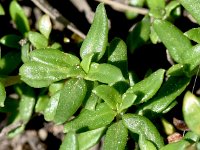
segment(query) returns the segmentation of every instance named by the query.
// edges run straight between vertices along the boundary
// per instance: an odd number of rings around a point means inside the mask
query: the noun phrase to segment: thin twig
[[[52,19],[57,21],[61,23],[65,26],[70,30],[78,35],[82,38],[84,39],[85,37],[85,35],[74,26],[76,25],[74,25],[59,13],[59,11],[54,8],[44,0],[31,0],[33,3],[45,13],[51,17]]]
[[[96,0],[94,1],[102,2],[113,7],[119,8],[121,11],[128,11],[137,13],[142,15],[146,15],[148,13],[148,9],[135,7],[122,4],[123,3],[119,3],[111,0]]]
[[[8,133],[14,129],[22,125],[23,123],[23,121],[18,121],[16,122],[11,124],[6,127],[3,128],[0,134],[0,140],[4,139],[7,134]]]
[[[84,12],[85,14],[85,16],[89,23],[92,23],[94,17],[94,13],[86,0],[70,0],[70,1],[80,12]]]

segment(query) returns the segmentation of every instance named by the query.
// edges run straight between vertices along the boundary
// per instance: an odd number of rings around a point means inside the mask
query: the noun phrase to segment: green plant
[[[64,132],[66,135],[60,148],[61,150],[68,149],[88,149],[98,143],[105,134],[103,149],[113,150],[116,149],[128,149],[127,140],[132,139],[135,143],[135,147],[139,146],[140,149],[155,149],[168,150],[176,148],[183,149],[187,147],[198,147],[200,134],[198,117],[200,113],[199,100],[193,93],[186,92],[183,102],[183,115],[184,119],[191,131],[187,132],[183,139],[178,142],[164,145],[164,140],[155,121],[168,112],[177,104],[176,98],[186,91],[191,79],[196,73],[200,64],[199,37],[198,32],[199,28],[192,29],[184,33],[170,22],[174,20],[173,13],[180,5],[184,6],[199,23],[200,17],[199,13],[200,3],[195,4],[195,9],[192,9],[196,0],[189,0],[171,1],[166,5],[165,0],[148,0],[147,3],[150,11],[135,27],[127,39],[127,43],[129,48],[132,53],[150,39],[152,43],[162,42],[169,52],[171,57],[176,63],[167,70],[163,69],[159,69],[148,75],[142,80],[137,82],[131,73],[128,68],[128,63],[127,48],[125,42],[119,38],[114,38],[109,44],[108,39],[108,21],[104,4],[99,4],[96,11],[93,23],[87,35],[80,48],[80,57],[71,54],[64,51],[59,43],[51,43],[50,35],[52,28],[50,20],[48,16],[44,15],[39,22],[38,26],[39,32],[34,31],[30,31],[29,23],[20,6],[16,1],[12,1],[10,5],[10,14],[21,34],[22,35],[6,35],[1,38],[0,42],[8,47],[15,48],[17,52],[11,51],[2,57],[0,63],[2,78],[1,76],[0,90],[2,94],[0,96],[0,111],[12,113],[10,123],[23,120],[23,125],[8,134],[11,137],[23,130],[31,118],[33,112],[39,113],[43,114],[46,121],[51,121],[57,124],[64,124]],[[15,85],[14,87],[20,98],[20,101],[15,101],[6,97],[5,87]],[[23,65],[19,68],[19,76],[10,76],[11,72],[18,68],[22,59]],[[20,46],[18,43],[23,37],[27,40]],[[37,98],[35,91],[36,87],[39,92]],[[191,40],[196,41],[195,45],[192,45]],[[10,56],[14,57],[10,61]]]

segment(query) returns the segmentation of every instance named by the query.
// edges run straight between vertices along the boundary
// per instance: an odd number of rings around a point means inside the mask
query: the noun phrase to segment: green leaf
[[[35,96],[33,92],[34,92],[33,89],[27,86],[25,93],[22,94],[19,105],[19,111],[20,119],[22,119],[26,124],[29,121],[32,115],[33,110],[35,105]]]
[[[124,95],[123,93],[122,100],[123,98],[121,105],[120,104],[118,112],[120,112],[132,106],[134,103],[137,97],[135,94],[131,93],[125,93]]]
[[[30,60],[29,55],[31,50],[30,49],[30,43],[28,42],[22,46],[21,49],[21,58],[23,62],[23,63],[28,62]]]
[[[174,150],[175,147],[177,150],[186,150],[187,148],[190,144],[188,141],[184,140],[180,140],[180,141],[168,144],[160,149],[161,150]]]
[[[77,136],[75,133],[76,132],[70,131],[72,132],[69,132],[66,134],[60,147],[59,150],[79,150]]]
[[[95,81],[99,81],[103,83],[112,84],[116,83],[116,82],[125,80],[120,69],[110,64],[104,64],[92,63],[89,71],[86,77],[87,80]]]
[[[50,19],[50,17],[49,16],[45,14],[46,15],[43,15],[40,19],[38,23],[38,28],[41,34],[42,33],[46,38],[47,39],[49,39],[49,35],[50,35],[52,29],[52,25]]]
[[[27,16],[25,15],[24,11],[18,3],[17,1],[13,0],[10,4],[9,11],[12,19],[15,23],[17,27],[17,28],[23,35],[30,30],[30,27]]]
[[[127,90],[126,93],[123,94],[123,98],[126,99],[126,96],[130,96],[130,94],[134,94],[137,95],[137,98],[134,103],[137,104],[137,103],[141,103],[145,102],[154,96],[161,86],[161,85],[163,81],[165,71],[164,69],[160,69],[150,75],[146,78],[139,82],[134,85]]]
[[[186,69],[192,72],[192,70],[196,68],[200,63],[199,56],[200,58],[200,44],[196,44],[198,45],[193,46],[190,53],[188,55],[188,65],[190,65],[186,67],[189,67]]]
[[[154,17],[155,18],[162,18],[164,16],[165,10],[164,12],[165,4],[165,0],[147,0],[147,4],[150,9],[149,15]]]
[[[108,40],[108,21],[105,8],[103,3],[102,3],[97,6],[97,7],[93,22],[88,33],[86,38],[83,43],[80,50],[80,55],[83,60],[88,54],[94,54],[94,61],[97,61],[101,59],[104,54],[105,53]]]
[[[61,90],[64,86],[64,81],[59,82],[53,83],[49,86],[49,95],[51,96],[55,94],[57,92]]]
[[[78,78],[80,79],[71,78],[73,79],[68,80],[61,91],[59,101],[54,119],[55,122],[59,124],[63,123],[69,119],[78,109],[81,105],[85,97],[87,91],[87,87],[84,79]]]
[[[21,77],[21,79],[29,85],[33,87],[39,88],[42,87],[46,87],[50,85],[52,83],[56,81],[58,81],[66,78],[70,75],[68,73],[69,69],[64,67],[58,66],[52,66],[50,65],[37,62],[28,62],[24,64],[20,67],[19,73]]]
[[[164,118],[161,118],[161,120],[165,134],[168,135],[173,135],[171,134],[175,133],[175,129],[173,125]]]
[[[198,142],[200,137],[199,136],[199,135],[191,131],[188,131],[184,136],[184,140],[192,141],[191,140],[194,142]]]
[[[200,27],[198,28],[193,28],[184,33],[184,35],[188,37],[190,39],[198,43],[200,43]]]
[[[88,110],[86,109],[81,112],[78,117],[77,117],[73,120],[67,123],[66,124],[64,127],[64,132],[67,132],[71,130],[79,130],[88,129],[86,130],[96,129],[105,126],[109,124],[113,121],[115,116],[116,116],[116,112],[113,111],[108,105],[104,103],[100,103],[102,104],[97,105],[96,110]]]
[[[165,0],[147,0],[147,4],[150,9],[156,9],[165,8]]]
[[[149,101],[145,103],[138,109],[138,113],[142,115],[147,115],[152,117],[159,113],[162,113],[165,109],[169,108],[168,107],[176,98],[178,96],[183,92],[189,83],[190,82],[190,78],[184,77],[175,77],[171,76],[173,77],[169,77],[167,81],[162,85],[158,92],[156,96]]]
[[[93,93],[91,93],[91,94],[87,100],[87,101],[84,108],[90,110],[95,110],[97,104],[100,99],[98,96]]]
[[[0,5],[0,15],[5,15],[5,12],[3,7],[1,3]]]
[[[127,142],[128,132],[127,128],[123,125],[122,121],[118,121],[120,122],[117,122],[111,125],[108,129],[106,133],[105,139],[103,147],[104,150],[124,150]]]
[[[149,16],[145,16],[142,20],[142,21],[136,24],[136,25],[133,29],[129,34],[127,38],[127,46],[131,53],[132,53],[138,48],[143,45],[148,41],[150,33],[150,18]]]
[[[102,136],[103,135],[106,128],[107,127],[102,127],[94,130],[92,130],[78,134],[78,140],[79,146],[79,150],[87,150],[99,142]]]
[[[21,62],[21,57],[20,59],[21,54],[20,52],[12,51],[10,52],[9,52],[0,59],[0,74],[3,75],[7,75],[11,73],[18,67],[19,67],[19,65]]]
[[[104,100],[111,109],[116,110],[117,110],[117,106],[118,107],[117,105],[118,103],[120,104],[122,102],[121,95],[118,93],[119,92],[112,87],[107,85],[100,85],[98,86],[94,89],[93,90],[94,93],[99,97]]]
[[[28,38],[31,43],[36,49],[45,48],[48,46],[48,42],[47,38],[43,35],[37,32],[31,31],[29,31],[28,34]]]
[[[170,54],[173,59],[177,62],[183,64],[187,63],[189,58],[190,58],[192,45],[190,41],[179,29],[169,22],[168,21],[156,19],[153,23],[154,30],[155,30],[160,39],[169,51]]]
[[[20,47],[19,42],[21,39],[21,37],[14,34],[11,34],[3,36],[0,40],[0,43],[11,48],[15,48],[19,49]]]
[[[139,138],[139,146],[141,150],[157,150],[156,146],[150,141],[145,139],[146,138],[142,135],[140,135]]]
[[[166,71],[167,76],[182,76],[186,75],[185,69],[186,71],[186,66],[181,64],[176,64],[172,66],[167,70],[167,73]]]
[[[54,95],[52,95],[47,105],[45,110],[44,111],[44,117],[46,121],[52,121],[54,120],[54,116],[55,116],[59,101],[60,97],[60,91],[56,91],[58,92],[54,93]]]
[[[6,93],[5,88],[2,82],[0,82],[0,107],[4,107],[4,103],[6,98]]]
[[[183,112],[183,116],[186,123],[191,130],[195,133],[199,135],[200,135],[200,127],[199,129],[200,123],[199,117],[200,113],[200,102],[198,98],[190,92],[188,90],[185,95],[183,101],[183,109],[182,107]]]
[[[94,55],[94,53],[93,53],[86,55],[82,60],[80,66],[81,64],[81,66],[86,73],[88,73],[88,72],[90,68],[91,62]]]
[[[147,140],[151,141],[159,150],[164,144],[163,139],[154,125],[150,120],[143,116],[142,116],[135,114],[126,114],[122,117],[123,123],[131,132],[139,134],[139,136],[142,136]]]
[[[169,2],[165,8],[165,12],[166,10],[165,14],[164,18],[165,18],[169,17],[172,11],[177,8],[180,4],[178,1],[173,0]]]
[[[200,23],[200,11],[199,7],[200,9],[200,5],[199,1],[195,0],[180,0],[181,5],[183,5],[183,7],[193,16],[191,17],[195,17],[194,18],[198,23],[199,25]]]
[[[35,108],[35,112],[44,113],[44,111],[46,108],[49,102],[49,97],[46,95],[42,95],[41,97],[40,95],[36,103]]]
[[[31,52],[30,55],[31,61],[39,62],[44,64],[60,66],[60,67],[64,67],[77,66],[81,63],[80,62],[79,58],[71,54],[65,53],[59,50],[54,49],[50,48],[45,48],[47,49],[38,49]]]
[[[122,72],[123,75],[127,80],[128,76],[128,72],[127,55],[127,48],[125,42],[119,38],[114,38],[111,42],[109,47],[108,50],[108,63],[113,65],[119,68]]]

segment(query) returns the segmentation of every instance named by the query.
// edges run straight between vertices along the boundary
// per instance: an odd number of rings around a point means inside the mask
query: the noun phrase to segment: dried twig
[[[11,124],[6,127],[3,128],[0,134],[0,140],[4,139],[7,134],[8,133],[14,129],[22,125],[23,123],[23,121],[18,121],[16,122]]]
[[[88,4],[86,0],[70,0],[70,1],[80,12],[84,12],[85,14],[85,16],[89,23],[92,23],[94,17],[94,13],[91,8]]]
[[[146,15],[148,13],[148,9],[135,7],[122,4],[123,3],[119,3],[111,0],[96,0],[96,1],[105,3],[106,4],[119,9],[121,11],[128,11],[137,13],[142,15]]]
[[[65,26],[70,30],[78,35],[82,38],[84,39],[85,37],[85,35],[74,26],[76,25],[74,25],[59,13],[59,11],[54,8],[44,0],[31,0],[33,3],[45,13],[49,15],[52,19],[57,21],[61,23]]]

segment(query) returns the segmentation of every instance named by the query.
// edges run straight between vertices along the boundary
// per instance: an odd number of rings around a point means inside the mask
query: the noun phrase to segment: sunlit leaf
[[[105,126],[109,124],[113,121],[116,114],[108,105],[103,103],[98,105],[97,104],[96,110],[86,110],[86,109],[81,112],[75,119],[67,123],[66,124],[64,127],[64,132],[67,132],[71,130],[84,130],[84,129],[88,130],[95,129]]]
[[[60,150],[79,150],[77,136],[75,132],[71,131],[72,132],[68,132],[65,136],[59,149]]]
[[[128,131],[126,127],[123,125],[122,121],[118,121],[120,122],[117,122],[111,125],[108,129],[106,133],[105,139],[103,147],[104,150],[124,150],[126,145],[128,135]]]
[[[92,63],[89,71],[86,77],[86,79],[93,81],[99,81],[103,83],[113,84],[119,81],[121,81],[125,80],[120,69],[110,64],[104,64]]]
[[[99,142],[106,128],[107,127],[102,127],[94,130],[92,130],[78,134],[78,140],[79,146],[79,150],[87,150]]]
[[[40,19],[38,23],[38,27],[40,32],[41,33],[48,39],[49,39],[49,35],[50,35],[52,29],[52,25],[50,19],[50,17],[49,16],[45,14],[46,15],[43,15]]]
[[[61,91],[58,105],[56,111],[56,115],[55,113],[54,120],[55,122],[60,124],[63,123],[69,119],[78,109],[81,105],[85,97],[87,90],[86,84],[84,80],[85,79],[78,78],[80,79],[75,79],[71,78],[73,79],[68,80]]]
[[[159,150],[164,144],[163,139],[154,125],[150,120],[143,116],[138,115],[134,114],[126,114],[122,117],[123,123],[131,132],[139,134],[139,136],[142,136],[147,140],[151,141]]]
[[[200,122],[199,118],[200,112],[200,102],[198,98],[190,92],[189,91],[185,94],[183,102],[183,113],[184,119],[189,128],[194,132],[199,135],[200,135]]]
[[[105,52],[108,40],[108,21],[105,8],[103,3],[102,3],[98,5],[95,14],[94,19],[86,38],[83,43],[80,50],[80,54],[82,59],[88,55],[90,55],[92,52],[94,55],[94,60],[97,61],[101,59]]]

